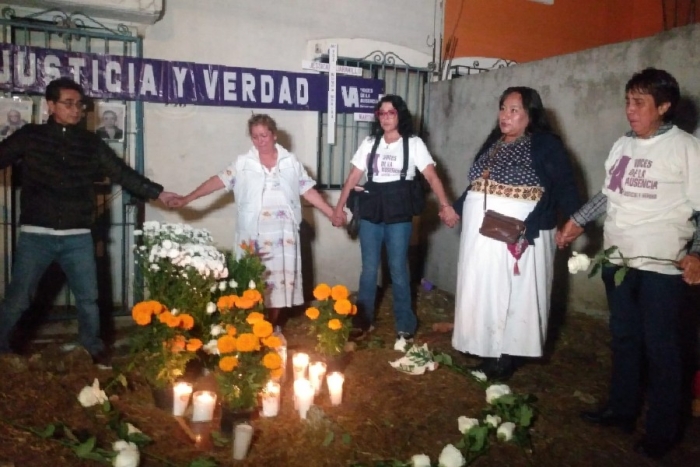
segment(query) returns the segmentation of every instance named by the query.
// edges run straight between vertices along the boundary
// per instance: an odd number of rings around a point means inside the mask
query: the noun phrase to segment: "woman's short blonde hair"
[[[277,126],[275,120],[267,114],[253,114],[248,121],[248,134],[252,137],[252,128],[255,126],[262,125],[266,127],[274,136],[277,132]]]

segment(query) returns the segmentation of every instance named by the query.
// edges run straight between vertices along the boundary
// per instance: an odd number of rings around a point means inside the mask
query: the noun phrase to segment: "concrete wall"
[[[557,129],[569,150],[580,177],[580,188],[587,198],[600,190],[604,179],[603,163],[614,141],[629,129],[624,113],[624,85],[633,73],[649,66],[666,69],[676,77],[686,100],[679,126],[698,135],[698,109],[700,105],[700,24],[674,30],[648,38],[611,45],[449,81],[430,84],[429,129],[429,146],[440,163],[454,197],[465,189],[468,171],[478,148],[496,122],[499,94],[508,87],[518,85],[531,86],[539,91]],[[428,253],[424,276],[441,288],[451,291],[455,289],[459,242],[459,229],[450,230],[429,220],[424,234],[428,240]],[[555,290],[568,299],[573,310],[601,311],[606,309],[601,280],[588,280],[585,275],[569,276],[564,265],[569,253],[558,253]],[[593,255],[600,249],[601,229],[592,225],[573,248]]]

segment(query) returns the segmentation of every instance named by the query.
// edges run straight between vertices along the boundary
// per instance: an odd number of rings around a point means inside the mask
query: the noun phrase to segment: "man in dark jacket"
[[[157,199],[166,204],[175,195],[137,172],[116,155],[98,136],[77,126],[84,114],[84,92],[80,85],[65,77],[51,82],[47,87],[45,95],[50,115],[49,122],[40,125],[28,124],[0,143],[0,170],[19,161],[14,170],[21,170],[22,182],[20,225],[20,235],[14,255],[12,278],[0,307],[0,353],[10,351],[9,341],[14,326],[30,305],[40,279],[50,264],[55,260],[66,274],[70,288],[75,297],[79,328],[78,342],[89,352],[98,366],[108,366],[109,360],[100,336],[100,324],[97,303],[98,294],[94,248],[91,233],[95,207],[94,183],[107,177],[130,192],[145,199]]]

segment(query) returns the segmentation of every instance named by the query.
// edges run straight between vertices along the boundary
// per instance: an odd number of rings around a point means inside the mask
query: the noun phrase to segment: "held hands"
[[[176,199],[181,197],[177,194],[173,192],[163,191],[162,191],[158,197],[157,199],[165,205],[169,207],[173,207],[169,204]]]
[[[689,254],[682,258],[679,262],[678,267],[683,270],[682,277],[685,282],[691,285],[696,285],[700,284],[700,257],[693,254]]]
[[[460,217],[453,208],[452,206],[448,205],[443,205],[439,212],[439,216],[441,220],[447,227],[452,228],[460,221]]]
[[[347,224],[347,215],[344,210],[342,206],[337,206],[330,217],[331,222],[334,227],[341,227]]]
[[[584,229],[573,221],[574,220],[569,219],[562,228],[557,231],[555,235],[555,241],[559,249],[562,249],[566,247],[570,244],[583,233]]]

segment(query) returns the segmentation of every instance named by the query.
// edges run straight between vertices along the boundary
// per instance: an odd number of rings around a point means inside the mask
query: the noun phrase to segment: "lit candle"
[[[331,400],[331,404],[334,406],[340,405],[342,400],[343,388],[344,377],[342,373],[336,372],[332,372],[327,377],[327,383]]]
[[[269,380],[264,390],[262,396],[262,415],[265,417],[274,417],[278,415],[280,407],[280,384]]]
[[[297,408],[302,419],[306,419],[307,413],[313,403],[314,395],[314,391],[310,382],[305,379],[300,379],[294,382],[295,397]]]
[[[306,371],[308,366],[309,360],[308,354],[304,353],[296,353],[293,357],[293,366],[294,380],[302,379],[306,377]]]
[[[193,409],[192,422],[205,422],[212,421],[217,395],[210,391],[198,391],[193,394]]]
[[[184,382],[177,382],[173,387],[173,416],[182,416],[184,413],[189,403],[189,400],[193,390],[192,384]]]
[[[309,367],[309,379],[314,389],[315,394],[319,394],[320,390],[321,390],[326,371],[326,364],[322,362],[313,362]]]

